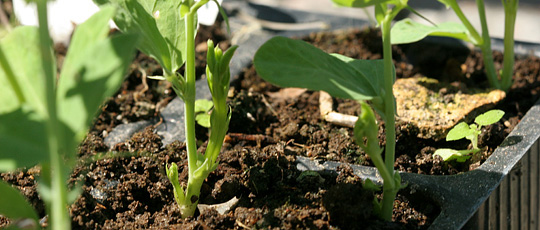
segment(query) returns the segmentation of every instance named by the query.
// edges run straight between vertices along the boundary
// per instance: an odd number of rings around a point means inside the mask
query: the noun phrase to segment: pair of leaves
[[[307,88],[311,90],[323,90],[335,97],[357,100],[370,100],[377,97],[381,97],[383,93],[382,88],[384,84],[383,71],[384,65],[382,60],[357,60],[336,54],[328,54],[317,48],[303,41],[295,40],[283,37],[274,37],[261,46],[255,55],[254,60],[254,65],[259,75],[264,79],[274,84],[284,87],[294,87]]]
[[[447,141],[459,140],[468,136],[473,135],[479,129],[483,126],[490,125],[499,121],[504,115],[504,111],[500,110],[490,110],[476,117],[474,122],[479,126],[473,125],[477,128],[472,127],[464,122],[461,122],[450,130],[446,137]]]
[[[490,125],[499,121],[504,115],[504,111],[500,110],[491,110],[487,112],[480,115],[475,118],[475,124],[468,125],[466,122],[462,122],[457,125],[450,130],[446,137],[446,141],[452,141],[461,139],[466,138],[472,141],[474,146],[476,146],[476,142],[477,138],[481,131],[482,126]],[[436,150],[434,155],[438,155],[442,157],[444,161],[454,160],[454,159],[458,162],[464,162],[471,157],[471,155],[481,150],[477,147],[473,147],[473,149],[469,150],[458,150],[445,148]]]

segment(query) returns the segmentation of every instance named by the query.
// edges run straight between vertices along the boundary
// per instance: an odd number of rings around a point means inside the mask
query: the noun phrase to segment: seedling
[[[491,43],[485,12],[484,1],[480,0],[476,1],[481,23],[481,34],[474,28],[462,11],[456,0],[438,0],[442,3],[453,10],[461,21],[461,24],[457,23],[449,22],[431,26],[424,25],[410,20],[404,20],[397,23],[394,27],[392,33],[399,34],[407,34],[407,36],[397,37],[391,42],[394,44],[408,43],[418,41],[425,37],[430,35],[437,36],[451,37],[470,42],[481,49],[484,62],[485,70],[490,86],[494,88],[506,91],[510,88],[512,81],[514,58],[514,30],[519,0],[502,0],[505,15],[504,38],[504,56],[503,65],[499,78],[496,71],[492,54]]]
[[[470,140],[472,148],[469,150],[457,150],[446,148],[436,150],[434,154],[442,157],[444,161],[456,160],[458,162],[464,162],[468,159],[474,154],[480,151],[480,149],[478,146],[478,137],[481,133],[482,127],[498,122],[504,115],[504,111],[500,110],[491,110],[487,112],[476,117],[474,123],[469,125],[464,122],[458,124],[450,130],[446,137],[446,141],[450,141],[459,140],[464,138]]]
[[[299,87],[325,91],[333,96],[361,101],[362,107],[362,113],[355,125],[355,135],[356,141],[372,159],[383,179],[383,196],[382,201],[375,200],[375,211],[383,220],[391,220],[394,201],[398,191],[402,187],[400,175],[394,169],[396,136],[395,131],[395,102],[392,87],[395,80],[395,73],[392,61],[391,40],[390,30],[392,21],[401,10],[408,7],[406,0],[333,0],[337,5],[349,7],[375,7],[375,18],[381,27],[383,44],[383,60],[357,60],[338,54],[328,54],[304,42],[281,37],[272,38],[260,47],[254,58],[254,65],[259,75],[266,80],[274,84],[284,87]],[[385,156],[384,161],[382,155],[383,149],[378,146],[378,127],[371,107],[366,104],[366,100],[370,100],[373,107],[384,120],[387,128],[385,133],[386,137]]]
[[[76,154],[77,146],[87,133],[87,129],[103,101],[115,92],[123,80],[124,74],[133,57],[137,37],[133,35],[122,35],[108,38],[109,27],[108,22],[116,10],[110,7],[104,8],[78,27],[75,31],[59,77],[57,79],[56,66],[48,30],[46,0],[36,0],[40,28],[29,26],[17,27],[0,41],[0,104],[0,165],[0,172],[12,171],[37,165],[41,165],[41,174],[38,180],[38,192],[46,205],[49,218],[48,223],[51,229],[69,230],[71,222],[67,209],[79,194],[78,190],[68,191],[66,181],[73,166],[76,162]],[[31,227],[39,228],[38,215],[17,190],[6,183],[0,181],[0,214],[11,219],[16,223],[23,218],[31,221]]]
[[[195,37],[197,25],[197,10],[201,7],[210,2],[210,0],[196,1],[192,0],[172,1],[149,0],[145,1],[127,0],[96,0],[97,4],[105,5],[109,3],[120,9],[114,20],[116,24],[122,32],[142,34],[143,41],[137,47],[143,52],[157,60],[163,70],[163,76],[152,78],[170,81],[176,94],[184,101],[184,116],[188,165],[188,178],[187,187],[182,188],[178,181],[178,166],[174,163],[167,167],[167,175],[173,186],[176,200],[183,218],[193,216],[197,206],[201,187],[203,182],[212,171],[218,166],[217,159],[229,124],[231,112],[226,102],[230,77],[229,64],[237,46],[230,47],[225,53],[210,40],[208,42],[206,74],[209,88],[212,95],[213,108],[209,117],[210,135],[205,154],[198,153],[196,144],[195,131],[196,116],[195,111]],[[227,17],[217,0],[214,0],[227,24]],[[178,71],[185,63],[185,71],[183,76]]]

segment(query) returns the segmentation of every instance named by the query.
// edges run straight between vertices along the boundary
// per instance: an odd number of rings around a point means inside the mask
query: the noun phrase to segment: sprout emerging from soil
[[[230,108],[226,102],[230,77],[229,64],[237,47],[236,45],[224,52],[209,39],[208,44],[207,66],[206,71],[208,83],[212,96],[213,108],[208,118],[199,118],[199,121],[210,125],[210,135],[207,148],[204,154],[197,152],[195,132],[196,112],[197,106],[195,102],[196,93],[195,58],[195,35],[197,31],[197,10],[211,1],[210,0],[154,1],[116,0],[106,0],[102,4],[111,4],[117,7],[119,11],[114,20],[121,32],[143,34],[143,41],[137,46],[141,51],[154,58],[163,67],[163,76],[152,76],[153,79],[170,81],[175,92],[184,102],[184,115],[187,156],[188,160],[188,179],[186,188],[181,187],[178,180],[177,164],[173,163],[167,169],[167,175],[173,186],[176,200],[183,218],[193,216],[199,200],[200,190],[204,180],[218,166],[217,159],[229,124],[231,113]],[[222,16],[228,25],[227,16],[217,0],[213,0],[217,5]],[[183,75],[177,72],[185,63],[185,73]]]
[[[446,141],[450,141],[459,140],[464,138],[471,141],[472,149],[468,150],[458,150],[446,148],[436,150],[434,154],[442,157],[444,161],[456,160],[458,162],[464,162],[468,159],[474,154],[481,150],[478,146],[478,137],[481,133],[481,127],[493,124],[499,121],[504,115],[504,111],[500,110],[491,110],[487,112],[476,117],[474,122],[477,123],[468,125],[465,121],[458,124],[450,130],[446,137]]]

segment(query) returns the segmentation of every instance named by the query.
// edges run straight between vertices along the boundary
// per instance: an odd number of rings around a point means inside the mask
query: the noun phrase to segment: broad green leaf
[[[73,68],[72,63],[77,61],[77,59],[89,57],[82,55],[78,55],[78,53],[86,53],[88,49],[98,42],[107,38],[109,31],[109,20],[114,16],[115,10],[112,6],[108,6],[102,8],[102,9],[76,28],[71,40],[68,51],[63,63],[62,73],[65,74],[66,72],[71,76],[76,69]]]
[[[176,71],[182,66],[186,59],[185,44],[185,20],[181,17],[180,12],[181,1],[135,0],[96,0],[96,3],[103,6],[109,3],[119,8],[114,20],[119,29],[126,33],[136,33],[141,35],[141,41],[137,47],[143,52],[157,60],[163,68],[172,73]]]
[[[5,58],[2,62],[2,68],[0,72],[0,114],[0,171],[11,171],[19,168],[32,166],[48,159],[46,132],[44,122],[47,113],[45,105],[45,77],[42,69],[38,29],[34,27],[18,27],[5,37],[0,43],[2,54]],[[17,99],[15,91],[19,90],[19,95],[23,97],[22,101]],[[54,60],[51,49],[51,59]]]
[[[471,150],[457,150],[444,148],[442,149],[437,149],[433,155],[437,155],[442,157],[441,158],[445,161],[455,160],[458,162],[464,162],[471,157],[470,153],[474,152]]]
[[[350,7],[361,8],[371,6],[377,4],[392,3],[398,1],[396,0],[332,0],[335,4],[339,6]]]
[[[74,52],[73,55],[77,55],[81,58],[74,58],[71,68],[75,70],[68,73],[62,73],[58,85],[58,112],[59,120],[67,125],[69,129],[76,133],[74,141],[76,143],[84,137],[88,126],[91,122],[101,104],[116,91],[123,80],[125,71],[132,60],[137,39],[135,35],[126,34],[102,40],[98,42],[82,52]],[[64,138],[71,138],[68,135]]]
[[[156,23],[156,21],[152,14],[152,11],[157,0],[146,0],[142,1],[130,0],[96,0],[95,2],[102,7],[103,6],[109,3],[116,7],[117,7],[117,13],[114,18],[114,22],[123,33],[134,33],[139,34],[141,40],[137,47],[143,52],[158,61],[162,67],[172,72],[172,63],[170,53],[167,42],[160,32]]]
[[[22,107],[14,111],[0,114],[0,172],[12,171],[19,168],[33,166],[43,161],[47,161],[49,157],[47,149],[47,133],[44,119],[39,115],[28,107]]]
[[[433,26],[426,25],[415,22],[408,18],[398,22],[392,27],[391,34],[392,44],[403,44],[415,42],[420,40],[428,36],[437,36],[450,37],[463,40],[468,42],[472,41],[465,26],[463,24],[452,22],[448,22]]]
[[[264,79],[274,84],[284,87],[294,87],[307,88],[313,90],[322,90],[327,92],[333,96],[338,97],[356,100],[369,100],[378,95],[379,90],[374,87],[368,77],[375,77],[373,76],[366,76],[345,62],[303,41],[295,40],[283,37],[274,37],[261,46],[254,56],[254,65],[259,75]]]
[[[25,218],[30,218],[35,222],[37,228],[39,222],[39,218],[37,214],[33,208],[30,204],[18,190],[7,183],[1,180],[0,181],[0,194],[2,194],[0,197],[0,215],[4,216],[13,220]]]
[[[186,47],[185,20],[181,17],[180,10],[181,1],[170,1],[157,0],[152,12],[159,30],[167,43],[171,57],[172,71],[175,72],[182,66],[186,59]]]
[[[384,60],[381,59],[377,60],[364,60],[354,59],[343,55],[337,54],[330,54],[348,64],[352,67],[357,71],[361,73],[365,76],[370,76],[366,78],[370,83],[374,89],[378,89],[383,90],[384,86]],[[394,81],[395,83],[395,69],[392,65],[393,71]],[[381,96],[384,94],[380,93],[377,95]]]
[[[490,125],[497,122],[504,116],[505,112],[501,110],[491,110],[487,112],[480,115],[475,118],[475,123],[479,124],[477,125],[485,126]]]
[[[471,129],[470,128],[465,122],[461,122],[452,128],[448,133],[446,137],[446,140],[449,141],[458,140],[466,137],[467,136],[472,134],[475,130]]]
[[[23,26],[25,27],[18,27],[0,41],[0,45],[3,56],[7,59],[3,61],[0,73],[0,107],[0,113],[9,112],[18,108],[20,104],[15,93],[14,89],[20,90],[27,105],[43,117],[47,115],[45,104],[46,97],[45,92],[45,78],[41,63],[41,55],[39,45],[39,36],[37,27]],[[8,74],[14,74],[15,79],[8,79]],[[51,49],[50,58],[54,60]]]

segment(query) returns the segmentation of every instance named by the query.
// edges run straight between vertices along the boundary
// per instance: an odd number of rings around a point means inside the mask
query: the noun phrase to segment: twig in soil
[[[268,108],[272,113],[275,116],[279,118],[279,115],[273,108],[266,99],[264,95],[262,95],[262,101]]]
[[[247,141],[257,142],[259,144],[263,142],[268,143],[276,143],[274,139],[271,137],[265,135],[259,134],[253,134],[233,133],[228,133],[225,137],[224,142],[228,143],[232,142]]]
[[[253,229],[248,226],[244,224],[238,220],[234,221],[236,222],[236,224],[245,229]]]
[[[353,128],[358,118],[357,116],[343,114],[333,111],[333,101],[331,96],[327,93],[323,91],[320,91],[319,100],[320,111],[321,117],[328,122],[337,125]]]
[[[134,93],[134,100],[137,102],[139,102],[140,99],[139,98],[143,96],[145,92],[149,89],[146,78],[147,78],[147,74],[145,70],[142,67],[138,66],[137,65],[137,70],[142,74],[141,78],[142,78],[143,89],[141,91]]]
[[[160,112],[162,107],[165,108],[165,106],[175,97],[169,97],[167,98],[166,98],[160,101],[156,104],[155,113],[154,115],[157,116],[157,113]]]

